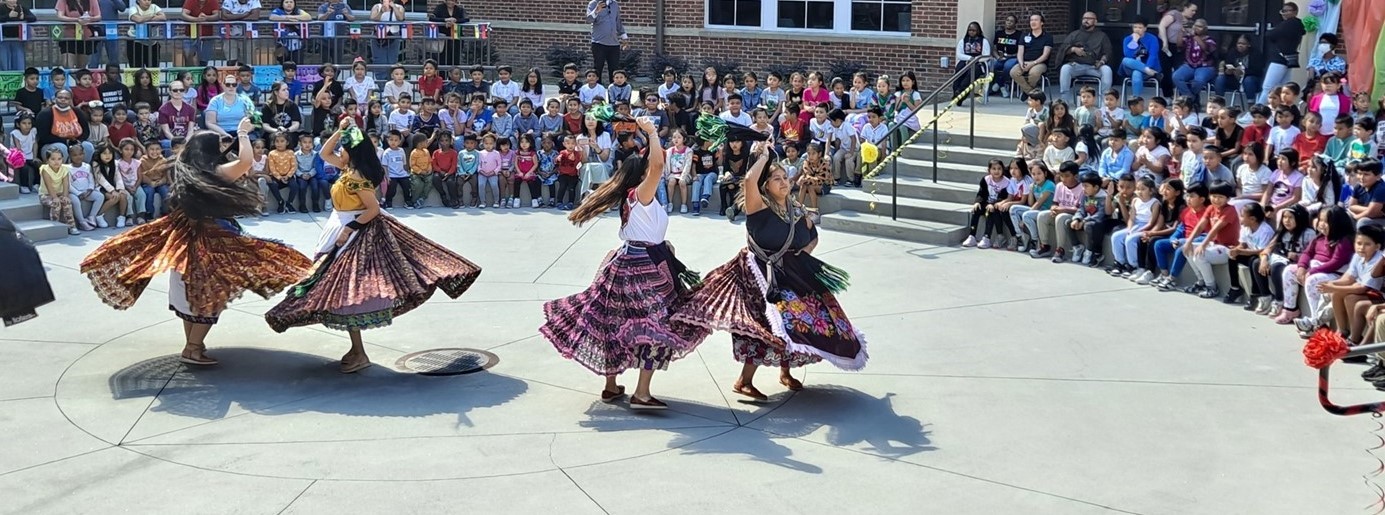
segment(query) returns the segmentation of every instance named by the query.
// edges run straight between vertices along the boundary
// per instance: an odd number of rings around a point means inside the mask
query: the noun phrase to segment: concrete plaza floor
[[[598,401],[602,380],[559,356],[537,332],[543,301],[581,290],[617,239],[614,216],[576,229],[551,210],[457,211],[398,211],[405,222],[485,267],[479,283],[458,301],[439,296],[390,327],[365,334],[376,366],[356,375],[340,375],[335,363],[348,346],[344,334],[317,328],[274,334],[260,317],[275,301],[249,297],[233,304],[207,341],[221,366],[190,370],[172,359],[182,346],[179,322],[166,308],[166,277],[155,281],[134,309],[119,313],[102,304],[75,267],[112,229],[41,245],[59,301],[40,309],[40,318],[0,332],[0,513],[58,513],[904,513],[981,514],[1356,513],[1373,500],[1361,477],[1377,464],[1363,449],[1376,443],[1372,419],[1328,416],[1315,402],[1315,373],[1304,366],[1293,332],[1232,307],[1141,287],[1083,268],[1035,261],[1002,251],[936,248],[824,231],[817,254],[852,273],[852,287],[841,302],[870,340],[871,361],[863,372],[846,374],[821,363],[797,373],[809,388],[790,395],[765,370],[757,383],[773,400],[762,406],[743,404],[728,390],[738,370],[722,333],[654,379],[655,394],[672,405],[667,413],[637,414]],[[743,243],[743,226],[720,219],[675,216],[670,235],[683,261],[704,272],[729,259]],[[442,347],[485,349],[499,357],[494,367],[474,374],[427,378],[395,369],[395,360],[407,353]],[[249,231],[306,249],[315,243],[323,217],[297,213],[245,221]],[[1340,403],[1375,401],[1382,396],[1354,377],[1360,367],[1342,366],[1335,382]]]

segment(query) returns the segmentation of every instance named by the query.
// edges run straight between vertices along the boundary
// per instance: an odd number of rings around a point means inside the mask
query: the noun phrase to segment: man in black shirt
[[[44,108],[44,96],[42,90],[38,89],[39,72],[36,68],[30,67],[25,69],[23,78],[24,82],[22,87],[15,92],[11,105],[18,111],[25,111],[35,115]]]
[[[1039,88],[1042,84],[1041,80],[1048,68],[1047,63],[1050,57],[1054,43],[1052,36],[1044,31],[1044,19],[1042,14],[1036,13],[1030,16],[1029,23],[1031,32],[1023,37],[1019,43],[1020,63],[1011,70],[1011,77],[1018,86],[1022,94]]]
[[[126,105],[130,96],[130,92],[128,87],[122,83],[121,76],[121,71],[118,65],[113,63],[107,65],[105,71],[105,81],[97,88],[102,100],[103,104],[111,107],[119,105]]]

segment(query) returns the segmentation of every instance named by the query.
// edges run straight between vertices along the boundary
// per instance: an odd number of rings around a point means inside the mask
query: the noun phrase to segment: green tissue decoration
[[[1312,34],[1318,30],[1320,23],[1319,18],[1310,14],[1302,17],[1302,23],[1305,31]]]
[[[343,134],[347,147],[355,147],[366,139],[360,129],[352,125],[350,128],[343,130]]]
[[[699,141],[710,141],[714,143],[710,149],[713,153],[725,143],[726,139],[727,122],[717,116],[704,113],[700,115],[695,124],[696,130],[696,135]]]
[[[604,123],[609,123],[617,118],[617,114],[611,104],[601,103],[592,106],[587,113],[588,116]]]
[[[699,273],[691,270],[684,270],[678,274],[677,278],[683,285],[686,289],[691,290],[702,284],[702,281]]]
[[[815,275],[818,280],[834,294],[839,294],[845,292],[849,285],[850,276],[846,271],[823,262],[821,269]]]

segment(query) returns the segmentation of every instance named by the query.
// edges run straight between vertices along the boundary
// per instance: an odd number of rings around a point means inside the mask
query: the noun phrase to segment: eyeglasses
[[[185,92],[187,90],[185,89],[170,89],[170,92],[177,93]]]

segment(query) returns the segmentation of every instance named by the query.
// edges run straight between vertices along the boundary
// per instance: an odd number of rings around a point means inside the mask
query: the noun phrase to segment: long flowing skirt
[[[0,261],[6,269],[0,275],[0,319],[6,327],[37,317],[36,308],[54,301],[54,296],[39,255],[35,247],[21,236],[14,225],[0,212]]]
[[[678,283],[684,269],[665,244],[651,245],[632,242],[609,254],[598,271],[594,281],[587,289],[574,295],[544,303],[546,321],[539,330],[564,357],[576,361],[598,375],[615,375],[629,369],[665,370],[670,362],[689,355],[711,332],[699,327],[683,326],[680,331],[669,324],[673,306],[689,291]]]
[[[178,210],[169,215],[129,230],[107,241],[85,258],[81,265],[81,272],[88,275],[97,293],[105,303],[121,310],[132,306],[153,277],[165,271],[172,271],[185,287],[170,296],[180,295],[179,316],[214,320],[229,303],[249,291],[268,299],[301,279],[312,264],[306,256],[281,242],[246,236],[233,220],[199,220],[188,217]]]
[[[321,324],[337,330],[360,330],[388,326],[394,319],[421,305],[440,289],[451,298],[458,298],[473,284],[481,272],[480,267],[414,231],[386,213],[382,213],[363,229],[354,233],[342,248],[336,248],[335,242],[347,223],[354,219],[360,211],[334,211],[319,243],[319,256],[309,277],[291,288],[285,299],[265,314],[266,321],[278,333],[293,327]]]
[[[767,302],[768,284],[753,254],[744,249],[734,259],[708,273],[702,287],[676,308],[672,323],[677,327],[693,327],[731,332],[733,339],[733,354],[738,362],[763,366],[801,366],[824,360],[843,370],[861,370],[868,360],[865,337],[851,323],[832,293],[800,295],[787,288],[780,289],[780,302]]]

